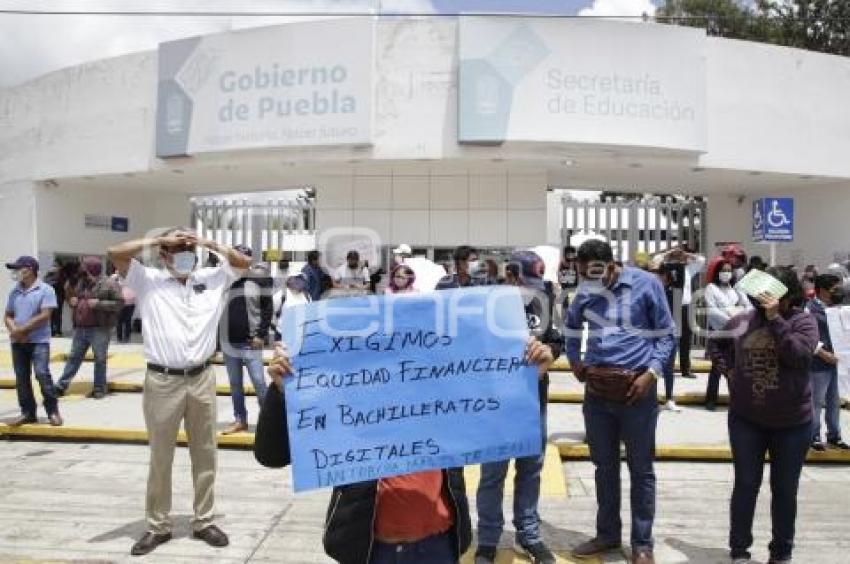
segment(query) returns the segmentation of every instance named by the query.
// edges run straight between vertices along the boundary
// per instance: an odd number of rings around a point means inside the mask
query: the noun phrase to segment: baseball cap
[[[541,257],[536,253],[532,251],[518,251],[513,253],[510,257],[509,263],[518,265],[521,280],[523,285],[532,288],[536,290],[545,291],[545,286],[543,276],[545,269],[545,264]]]
[[[39,264],[37,260],[33,257],[29,256],[19,256],[15,262],[5,264],[6,268],[16,270],[23,268],[29,268],[36,272],[37,272],[39,268]]]
[[[406,244],[401,244],[391,252],[395,255],[412,255],[412,250],[410,246]]]

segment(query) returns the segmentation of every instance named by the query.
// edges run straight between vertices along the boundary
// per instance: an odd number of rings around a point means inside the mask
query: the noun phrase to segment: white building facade
[[[752,199],[771,195],[795,198],[795,239],[779,246],[778,261],[823,264],[848,255],[850,244],[844,228],[850,207],[850,59],[769,45],[707,37],[701,30],[645,23],[537,18],[373,18],[358,18],[299,23],[164,43],[159,50],[98,61],[55,72],[0,93],[0,256],[31,254],[46,260],[58,253],[102,253],[107,246],[160,227],[188,223],[191,196],[314,187],[318,232],[368,229],[383,245],[517,247],[561,242],[547,210],[547,188],[562,188],[704,195],[708,201],[707,241],[742,241],[751,253],[769,254],[751,240]]]

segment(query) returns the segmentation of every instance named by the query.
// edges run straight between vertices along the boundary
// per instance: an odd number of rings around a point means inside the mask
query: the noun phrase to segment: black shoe
[[[533,564],[556,564],[556,559],[554,555],[542,541],[531,544],[520,544],[521,548],[529,558]]]
[[[491,564],[495,562],[497,552],[497,548],[494,546],[478,546],[475,553],[474,564]]]
[[[716,404],[713,402],[707,402],[705,405],[705,409],[709,411],[715,411],[716,409]]]
[[[18,427],[27,424],[33,424],[38,423],[38,418],[34,415],[29,415],[23,414],[13,419],[7,423],[9,427]]]
[[[835,440],[827,440],[829,446],[840,450],[850,450],[850,445],[840,439]]]
[[[147,554],[151,552],[160,545],[166,543],[172,539],[171,533],[164,533],[158,534],[151,532],[146,532],[132,547],[130,553],[134,556],[139,556]]]
[[[87,397],[95,399],[103,399],[106,395],[104,391],[97,389],[91,392]]]
[[[811,449],[818,452],[824,452],[826,449],[825,445],[820,440],[816,440],[811,443]]]
[[[57,398],[60,398],[65,396],[67,392],[68,391],[64,388],[60,388],[62,387],[55,386],[54,389],[55,394]]]
[[[696,375],[690,372],[684,372],[680,374],[682,378],[692,379],[696,379],[697,377]]]
[[[200,531],[194,531],[192,534],[193,538],[204,540],[208,545],[215,547],[224,547],[229,544],[229,540],[226,534],[215,525],[210,525]]]

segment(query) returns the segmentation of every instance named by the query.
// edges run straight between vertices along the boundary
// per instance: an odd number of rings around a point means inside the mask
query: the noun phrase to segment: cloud
[[[634,16],[642,16],[644,13],[650,16],[655,15],[656,7],[651,0],[594,0],[592,6],[580,10],[578,14],[582,16],[611,17],[621,16],[625,17]]]
[[[8,87],[56,70],[90,61],[141,51],[156,49],[160,42],[198,35],[312,19],[323,19],[320,15],[305,17],[295,15],[289,16],[182,17],[172,16],[69,16],[47,15],[1,15],[0,20],[0,88]],[[247,3],[230,0],[119,0],[48,2],[19,1],[3,4],[5,9],[37,10],[192,11],[238,11],[304,13],[330,13],[329,18],[341,13],[377,11],[377,0],[288,0],[284,2],[272,0],[257,0]],[[404,11],[425,10],[432,6],[428,0],[385,0],[387,5],[412,8]]]

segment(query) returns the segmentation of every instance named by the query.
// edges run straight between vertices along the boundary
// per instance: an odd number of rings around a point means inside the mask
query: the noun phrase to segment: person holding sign
[[[620,490],[620,441],[625,442],[627,462],[631,477],[632,547],[632,562],[639,564],[654,563],[652,530],[655,513],[655,478],[653,463],[658,412],[656,382],[671,359],[674,343],[674,325],[662,285],[655,275],[633,267],[620,267],[615,263],[611,246],[604,241],[588,240],[578,249],[578,266],[582,281],[567,313],[566,353],[575,375],[586,387],[583,409],[590,454],[596,469],[595,480],[598,506],[596,537],[572,550],[573,557],[587,558],[621,547]],[[583,359],[581,354],[582,328],[586,322],[588,327],[587,351]]]
[[[323,542],[326,553],[340,564],[456,564],[469,547],[472,535],[463,469],[457,467],[438,470],[430,470],[334,487],[329,504]],[[262,441],[261,452],[254,448],[259,461],[274,460],[274,466],[284,466],[291,463],[289,437],[286,432],[272,431],[273,440],[266,444],[265,432],[258,425],[258,439]],[[293,368],[282,344],[278,344],[268,370],[273,382],[269,389],[269,399],[280,401],[284,387],[282,379],[293,375]],[[525,360],[544,372],[553,361],[552,348],[532,338],[526,347]],[[285,419],[286,405],[277,407],[278,413],[274,413],[267,402],[263,414]]]
[[[850,450],[850,446],[842,440],[840,422],[841,403],[838,391],[838,360],[831,340],[827,317],[826,308],[841,304],[844,299],[842,281],[838,276],[831,274],[821,274],[814,279],[815,297],[808,303],[807,309],[817,320],[819,335],[819,341],[814,352],[811,369],[813,392],[813,435],[811,448],[816,451],[824,451],[826,447],[821,440],[821,414],[825,404],[826,410],[827,444],[842,450]]]
[[[217,330],[227,290],[252,261],[235,250],[198,237],[189,229],[171,228],[157,238],[135,240],[108,248],[108,255],[126,284],[136,294],[141,316],[147,368],[144,385],[143,410],[149,439],[150,459],[146,500],[146,517],[149,530],[132,546],[131,555],[144,555],[171,539],[171,480],[174,451],[181,422],[185,420],[192,463],[194,498],[193,536],[217,548],[229,544],[226,534],[214,524],[214,487],[216,468],[216,380],[210,360],[215,351]],[[198,268],[196,248],[200,245],[225,256],[226,261],[214,268]],[[145,267],[135,257],[139,252],[157,246],[163,269]]]
[[[540,377],[539,392],[542,450],[538,456],[515,458],[514,503],[514,523],[517,545],[536,564],[547,564],[556,562],[554,555],[543,541],[540,530],[540,517],[538,511],[541,478],[547,437],[546,422],[549,378],[548,365],[540,364]],[[560,356],[564,340],[554,326],[551,313],[555,295],[547,289],[542,277],[545,267],[542,258],[532,251],[519,251],[511,255],[508,265],[510,271],[514,274],[511,278],[513,284],[522,288],[527,322],[532,335],[551,351],[552,359]],[[478,516],[478,547],[476,551],[476,564],[494,563],[504,523],[502,508],[504,486],[510,459],[482,464],[480,481],[476,497]]]
[[[803,310],[803,287],[793,271],[787,268],[770,268],[765,272],[751,270],[736,286],[746,292],[756,309],[736,316],[724,328],[735,336],[719,342],[714,356],[728,375],[730,394],[728,424],[735,474],[730,509],[730,550],[732,560],[750,561],[749,549],[753,542],[752,528],[756,504],[761,484],[766,452],[770,459],[771,512],[773,537],[769,545],[770,563],[791,562],[794,539],[799,479],[811,439],[812,425],[812,403],[810,363],[818,342],[818,331],[815,317]]]

